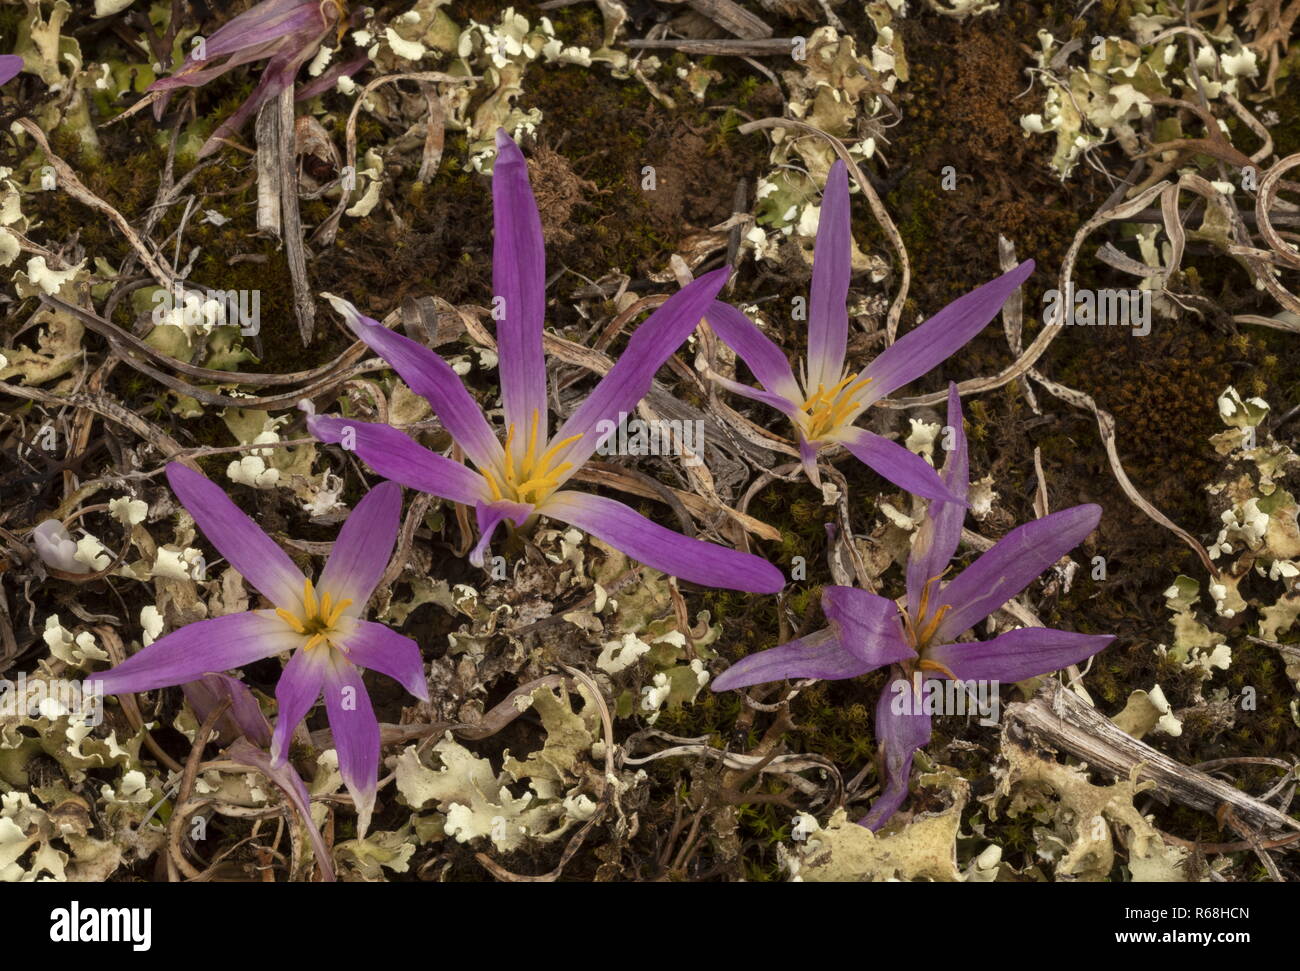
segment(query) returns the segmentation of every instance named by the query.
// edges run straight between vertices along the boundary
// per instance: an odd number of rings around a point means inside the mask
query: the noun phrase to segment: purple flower
[[[549,432],[546,374],[542,342],[545,295],[544,252],[540,221],[521,151],[500,129],[493,183],[495,234],[493,264],[494,289],[503,315],[497,326],[500,378],[507,431],[503,448],[477,403],[448,364],[438,354],[360,314],[348,301],[329,297],[356,335],[382,356],[413,390],[428,399],[435,413],[478,471],[427,450],[391,426],[309,414],[308,427],[320,441],[338,443],[351,431],[349,447],[379,474],[421,491],[474,507],[481,538],[469,557],[479,567],[496,528],[505,519],[520,527],[538,513],[575,526],[655,569],[704,585],[762,593],[778,591],[785,583],[779,570],[759,557],[687,537],[652,522],[616,500],[562,488],[615,429],[620,413],[630,412],[649,390],[655,372],[692,332],[729,274],[724,268],[700,278],[669,298],[634,334],[622,356],[585,401],[553,435]]]
[[[24,69],[24,58],[17,55],[0,55],[0,84],[4,84],[11,80]]]
[[[221,140],[236,132],[262,105],[293,84],[300,67],[316,54],[322,42],[333,32],[343,30],[345,8],[341,0],[265,0],[222,26],[170,76],[155,81],[148,90],[165,92],[154,106],[155,117],[160,121],[171,92],[182,87],[199,87],[241,65],[262,60],[268,62],[253,93],[206,141],[199,154],[202,158],[218,148]],[[369,59],[363,54],[336,65],[297,94],[301,99],[325,90],[341,76],[350,76]]]
[[[1032,259],[953,302],[880,354],[861,372],[848,373],[845,364],[848,324],[846,303],[850,274],[851,237],[847,174],[843,162],[837,161],[829,171],[815,247],[808,311],[808,353],[797,381],[784,353],[738,310],[718,301],[708,311],[708,321],[716,333],[747,364],[764,391],[716,375],[712,378],[729,390],[764,403],[786,414],[795,425],[803,467],[811,482],[818,484],[817,456],[823,449],[838,443],[886,479],[916,495],[931,499],[950,499],[933,468],[908,449],[853,424],[872,404],[937,366],[974,337],[992,319],[1012,292],[1033,272]]]
[[[271,741],[271,760],[276,767],[284,765],[292,733],[323,693],[343,778],[358,810],[360,832],[365,833],[374,804],[380,748],[379,726],[358,668],[372,668],[394,679],[420,700],[429,700],[423,666],[417,643],[363,617],[367,602],[382,575],[397,539],[402,492],[396,483],[381,483],[359,502],[341,530],[317,583],[305,578],[289,557],[209,479],[175,462],[167,466],[168,482],[203,532],[230,564],[274,605],[273,609],[253,610],[194,623],[161,638],[94,680],[101,681],[104,694],[134,693],[182,684],[279,654],[293,652],[277,685],[278,718]]]
[[[968,459],[959,397],[953,384],[949,389],[948,423],[954,430],[954,446],[945,464],[941,480],[960,502],[931,502],[927,518],[915,536],[906,571],[906,597],[902,604],[855,588],[830,586],[823,589],[822,606],[831,627],[740,660],[712,683],[715,692],[790,678],[846,679],[894,664],[896,677],[876,707],[876,735],[883,762],[883,791],[861,824],[874,830],[882,826],[906,799],[913,753],[931,739],[931,716],[911,705],[901,714],[890,701],[934,680],[1015,682],[1066,667],[1101,651],[1114,637],[1039,628],[1021,628],[984,641],[958,642],[958,637],[992,614],[1086,537],[1099,522],[1101,507],[1089,504],[1062,510],[1014,529],[946,584],[941,579],[959,545],[968,487]]]

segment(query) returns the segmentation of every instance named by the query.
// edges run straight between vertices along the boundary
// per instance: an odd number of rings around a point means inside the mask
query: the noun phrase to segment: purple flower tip
[[[515,140],[511,138],[504,128],[498,128],[496,133],[495,140],[498,154],[497,159],[498,165],[518,165],[522,167],[522,172],[527,173],[527,164],[523,154]]]
[[[16,55],[0,55],[0,84],[4,84],[11,80],[24,69],[24,61],[23,57]]]

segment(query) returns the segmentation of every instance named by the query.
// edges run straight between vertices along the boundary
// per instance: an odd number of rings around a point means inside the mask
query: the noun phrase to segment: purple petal
[[[754,323],[739,310],[721,301],[715,301],[708,309],[707,322],[721,340],[731,348],[746,364],[765,390],[787,400],[797,409],[796,399],[801,400],[799,388],[785,354]]]
[[[873,381],[866,386],[863,401],[869,404],[882,398],[931,370],[971,340],[994,318],[1010,295],[1029,277],[1034,268],[1034,260],[1027,260],[1012,270],[955,300],[917,328],[905,335],[875,358],[863,373]]]
[[[950,492],[937,473],[924,459],[900,445],[860,427],[853,427],[838,440],[856,457],[888,481],[919,497],[947,501],[960,501],[964,507],[964,500],[959,500]]]
[[[320,594],[329,593],[335,605],[345,599],[353,600],[346,613],[360,617],[386,568],[398,535],[402,499],[401,486],[394,482],[385,482],[370,490],[358,503],[339,532],[328,560],[317,583]]]
[[[966,507],[961,504],[932,500],[929,504],[926,517],[916,534],[910,553],[906,576],[909,612],[914,617],[918,616],[921,593],[926,583],[939,577],[947,567],[958,548]],[[949,383],[947,423],[953,430],[953,449],[948,453],[940,479],[955,497],[965,502],[968,494],[969,459],[960,400],[955,383]]]
[[[247,737],[254,745],[269,745],[271,741],[271,728],[251,691],[243,682],[224,674],[208,674],[196,680],[182,684],[182,690],[200,725],[224,701],[230,701],[230,707],[217,721],[218,737],[223,745],[228,745],[238,738]]]
[[[731,666],[710,684],[713,691],[726,691],[761,683],[808,678],[823,680],[838,680],[856,677],[872,670],[872,666],[853,654],[834,630],[824,629],[807,636],[745,657]]]
[[[846,650],[873,670],[886,665],[915,657],[915,652],[904,638],[898,608],[895,602],[860,589],[844,586],[828,586],[823,589],[822,602],[823,611],[842,641]]]
[[[456,502],[472,505],[487,498],[489,490],[485,479],[475,471],[423,447],[403,432],[386,424],[363,422],[344,418],[310,415],[307,420],[308,430],[320,441],[332,444],[343,443],[346,435],[351,442],[351,450],[378,474],[410,488]]]
[[[693,331],[725,282],[730,271],[724,267],[697,279],[672,296],[638,327],[615,365],[555,435],[556,441],[581,434],[582,438],[570,445],[557,460],[571,462],[575,470],[588,460],[602,441],[595,432],[597,424],[603,419],[618,423],[622,414],[629,413],[649,391],[655,373]]]
[[[427,682],[419,647],[415,641],[399,634],[382,624],[362,620],[340,643],[340,647],[351,661],[362,668],[378,671],[398,682],[411,694],[422,701],[429,701]]]
[[[815,487],[820,488],[820,474],[818,466],[819,445],[808,441],[800,431],[799,436],[799,445],[800,461],[806,476]]]
[[[485,555],[496,529],[504,520],[509,519],[516,527],[522,526],[535,509],[533,505],[513,502],[506,500],[476,503],[476,520],[479,533],[479,539],[469,556],[471,564],[480,568],[484,565]]]
[[[205,58],[201,62],[192,53],[171,76],[159,79],[150,86],[149,91],[168,91],[183,87],[197,87],[240,65],[280,54],[282,59],[295,58],[299,64],[315,54],[337,17],[326,18],[322,15],[327,5],[309,0],[265,0],[227,23],[207,38],[204,47]]]
[[[334,882],[336,878],[329,852],[310,814],[310,796],[302,779],[291,765],[274,766],[267,752],[253,746],[243,739],[239,739],[229,747],[226,754],[233,761],[258,769],[282,791],[301,818],[306,828],[325,881]]]
[[[688,537],[652,522],[620,502],[595,495],[562,491],[551,495],[536,511],[568,523],[596,537],[638,561],[660,571],[700,585],[757,593],[775,593],[784,586],[785,580],[778,568],[759,557]]]
[[[310,29],[321,32],[327,24],[321,15],[324,4],[306,0],[266,0],[229,21],[207,38],[205,49],[208,61],[244,48],[259,45]]]
[[[1060,511],[1013,529],[942,589],[939,603],[953,606],[936,631],[938,642],[949,642],[984,619],[1023,590],[1035,579],[1086,538],[1096,526],[1100,518],[1101,508],[1094,504],[1084,504]]]
[[[151,92],[165,92],[167,97],[175,90],[202,86],[239,66],[249,63],[270,58],[282,47],[279,38],[259,44],[245,46],[229,53],[229,57],[209,56],[205,61],[198,61],[193,56],[187,57],[178,70],[170,76],[157,79],[147,90]]]
[[[333,296],[326,297],[345,319],[353,333],[386,360],[389,364],[414,391],[427,399],[440,420],[478,468],[496,468],[504,454],[478,404],[465,388],[459,377],[440,355],[412,340],[389,330],[373,319],[363,315],[349,302]]]
[[[166,466],[166,475],[173,490],[205,536],[238,573],[278,607],[296,610],[300,605],[305,578],[285,552],[256,525],[252,519],[236,507],[223,490],[204,476],[175,461]]]
[[[294,79],[301,66],[315,52],[307,47],[286,46],[273,55],[263,71],[260,79],[250,95],[233,114],[216,129],[200,149],[198,157],[203,159],[220,148],[224,140],[236,134],[255,113],[265,104],[293,85]]]
[[[24,58],[16,55],[0,55],[0,84],[6,83],[12,79],[24,69]]]
[[[272,762],[278,766],[283,764],[287,757],[293,733],[319,699],[329,668],[330,648],[324,644],[308,649],[303,647],[295,652],[282,672],[276,687],[277,717],[271,747]]]
[[[743,384],[711,373],[709,377],[714,383],[731,392],[765,404],[779,411],[793,419],[801,410],[797,402],[778,394]]]
[[[931,716],[915,701],[913,684],[897,678],[882,692],[876,708],[875,728],[883,775],[882,792],[859,823],[874,831],[879,830],[907,799],[912,761],[915,751],[927,745],[931,736]],[[900,714],[894,711],[895,699],[901,699],[900,691],[913,696]]]
[[[814,254],[808,313],[808,343],[807,376],[809,389],[816,389],[820,384],[831,388],[839,381],[843,367],[848,330],[848,320],[846,303],[851,270],[851,220],[847,172],[844,162],[837,160],[830,169],[823,197]]]
[[[358,813],[358,836],[364,837],[374,807],[380,749],[380,730],[371,702],[358,669],[341,655],[334,654],[328,667],[323,693],[343,781],[351,793]]]
[[[542,343],[545,308],[545,255],[540,217],[529,181],[527,163],[515,142],[500,127],[496,134],[497,157],[492,178],[494,228],[493,273],[494,295],[503,301],[503,315],[497,325],[500,382],[506,422],[516,425],[515,443],[521,457],[527,444],[525,432],[530,429],[534,414],[538,415],[538,441],[546,441],[548,427],[545,366]]]
[[[1014,630],[985,641],[961,642],[933,646],[926,651],[927,658],[941,663],[961,681],[978,680],[1002,682],[1015,682],[1062,669],[1086,659],[1106,647],[1115,638],[1110,635],[1092,635],[1035,627]]]
[[[296,648],[303,643],[302,635],[295,632],[271,610],[264,610],[227,615],[190,624],[157,640],[112,669],[87,680],[101,681],[103,694],[136,693],[198,680],[207,674],[224,672]]]

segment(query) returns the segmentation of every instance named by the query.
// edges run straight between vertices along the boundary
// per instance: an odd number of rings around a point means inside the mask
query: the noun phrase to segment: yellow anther
[[[847,421],[858,406],[857,394],[873,379],[869,377],[860,378],[854,373],[846,376],[828,390],[820,383],[816,391],[808,396],[802,406],[805,417],[803,421],[805,437],[812,441],[817,441]]]
[[[566,447],[583,437],[580,433],[553,443],[538,457],[540,422],[540,413],[534,409],[530,424],[526,450],[517,463],[513,452],[516,430],[513,422],[507,429],[503,460],[500,469],[484,469],[483,474],[493,501],[505,500],[536,505],[541,502],[559,486],[565,475],[572,467],[572,463],[564,462],[552,465]]]
[[[931,617],[930,608],[932,596],[936,596],[940,588],[939,581],[948,572],[946,568],[943,573],[926,581],[919,595],[915,620],[905,608],[899,607],[908,641],[919,654],[928,646],[935,636],[945,616],[953,607],[949,604],[940,605]]]
[[[294,629],[297,633],[302,634],[306,633],[306,628],[302,620],[291,612],[277,607],[276,614]]]
[[[507,435],[504,450],[504,470],[503,479],[507,485],[514,480],[515,474],[512,448],[515,428],[512,422],[507,429]]]
[[[347,607],[354,601],[350,598],[340,600],[335,606],[332,611],[325,619],[325,623],[328,628],[333,628],[342,616]]]
[[[952,609],[950,604],[940,606],[928,623],[919,633],[919,647],[929,646],[928,645],[935,635],[944,617]]]
[[[544,468],[548,467],[554,459],[559,451],[572,443],[577,441],[584,436],[580,433],[568,437],[550,447],[542,456],[538,463],[539,467]],[[572,466],[570,463],[565,463],[562,467],[566,469]]]
[[[926,580],[924,584],[919,598],[918,611],[918,616],[924,618],[927,614],[932,591],[938,592],[940,581],[951,571],[951,563],[939,574]]]
[[[306,579],[304,583],[303,604],[301,615],[289,610],[277,608],[275,613],[297,633],[308,637],[305,647],[309,649],[323,643],[330,643],[331,635],[336,633],[334,629],[347,608],[354,601],[348,597],[335,602],[330,592],[323,592],[318,599],[312,580]]]
[[[933,578],[925,582],[920,595],[918,606],[918,617],[923,618],[927,615],[931,589],[931,587],[934,581]]]
[[[803,407],[808,408],[815,408],[836,398],[840,391],[855,378],[857,374],[850,374],[843,379],[827,392],[823,384],[819,384],[816,393],[808,398]]]
[[[536,451],[537,438],[539,421],[539,411],[535,408],[532,414],[531,425],[527,448],[523,462],[521,471],[525,474],[532,469]]]
[[[924,671],[936,671],[941,673],[953,680],[958,680],[953,672],[946,666],[940,662],[927,658],[919,660],[918,668]]]

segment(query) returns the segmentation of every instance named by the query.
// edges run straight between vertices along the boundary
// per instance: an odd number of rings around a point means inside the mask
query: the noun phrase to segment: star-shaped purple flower
[[[391,677],[421,701],[429,698],[418,644],[381,624],[364,620],[365,608],[392,554],[399,526],[402,489],[395,483],[384,483],[371,490],[356,506],[341,530],[318,581],[308,580],[290,558],[208,478],[177,463],[169,464],[166,473],[173,490],[208,539],[229,563],[274,606],[195,622],[157,640],[104,674],[94,676],[105,694],[135,693],[190,682],[279,654],[292,653],[276,687],[278,716],[271,742],[271,760],[276,767],[284,765],[293,731],[323,694],[342,775],[358,811],[360,832],[364,834],[374,805],[381,732],[359,669],[370,668]]]
[[[437,353],[363,315],[344,299],[330,298],[356,335],[382,356],[415,392],[422,395],[478,472],[427,449],[390,425],[308,414],[308,429],[321,441],[338,444],[350,431],[351,449],[377,473],[412,488],[475,508],[480,537],[469,558],[479,567],[496,528],[506,519],[519,527],[539,514],[577,527],[655,569],[703,585],[761,593],[777,592],[785,582],[779,570],[759,557],[685,536],[654,523],[617,500],[563,488],[650,389],[654,374],[693,331],[728,276],[726,268],[705,275],[673,295],[635,331],[619,360],[554,435],[549,432],[546,372],[542,343],[546,281],[541,226],[523,155],[504,131],[497,131],[498,156],[493,175],[494,225],[493,279],[501,316],[497,324],[500,382],[507,430],[503,447],[478,404],[452,369]]]
[[[854,423],[873,404],[937,366],[971,340],[992,320],[1008,297],[1033,271],[1032,259],[953,302],[881,353],[861,372],[849,373],[844,365],[848,331],[847,297],[852,246],[847,171],[841,160],[830,169],[822,204],[815,247],[808,307],[808,351],[798,381],[783,351],[737,309],[719,301],[709,309],[708,320],[715,332],[747,365],[763,389],[713,375],[713,379],[729,390],[764,403],[786,414],[795,426],[802,463],[809,480],[818,485],[817,458],[824,449],[839,444],[886,479],[922,498],[950,499],[933,468],[907,449]]]
[[[713,691],[723,691],[776,680],[811,678],[829,680],[851,678],[895,664],[895,682],[882,693],[875,712],[876,735],[883,764],[883,791],[860,824],[875,830],[882,826],[906,799],[913,753],[931,740],[931,715],[913,704],[900,714],[891,703],[901,689],[912,693],[917,675],[924,689],[933,679],[946,678],[957,681],[1014,682],[1060,669],[1094,655],[1114,639],[1109,635],[1089,635],[1044,628],[1021,628],[987,640],[957,641],[961,636],[1017,595],[1097,527],[1101,508],[1090,503],[1062,510],[1014,529],[946,584],[941,580],[959,544],[968,490],[968,455],[959,396],[953,384],[949,389],[948,422],[953,431],[953,447],[945,464],[941,481],[959,502],[931,501],[927,516],[914,539],[906,570],[906,596],[902,604],[855,588],[831,585],[823,590],[822,605],[830,627],[740,660],[712,682]]]

